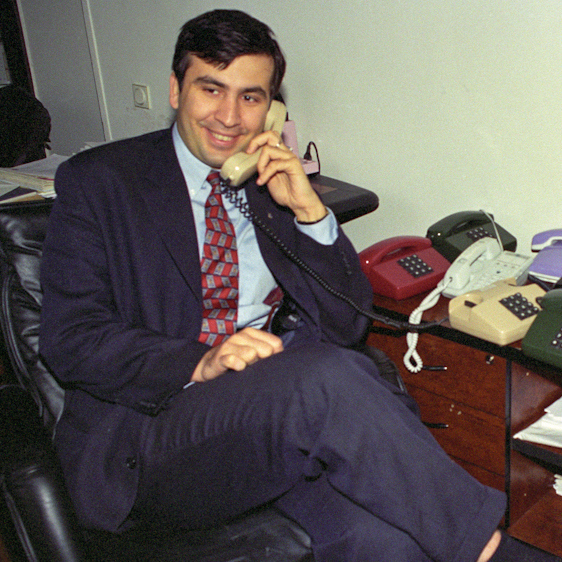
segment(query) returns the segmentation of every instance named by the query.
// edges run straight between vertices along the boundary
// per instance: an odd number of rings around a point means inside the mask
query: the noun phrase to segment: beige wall
[[[529,252],[532,233],[549,228],[562,227],[561,204],[556,200],[562,184],[562,6],[558,0],[347,0],[286,0],[282,3],[272,0],[223,2],[172,0],[130,0],[123,2],[97,0],[53,0],[41,8],[36,0],[19,0],[25,21],[38,93],[67,124],[56,140],[59,146],[77,151],[85,141],[106,137],[120,138],[168,125],[172,117],[166,98],[171,55],[178,29],[185,20],[213,7],[239,7],[266,21],[275,30],[290,63],[284,91],[291,118],[296,121],[301,148],[311,139],[319,146],[323,173],[372,189],[381,199],[380,210],[345,227],[358,251],[374,241],[400,234],[424,235],[428,226],[444,215],[461,210],[483,208],[494,213],[498,222],[518,238],[520,251]],[[133,108],[132,85],[136,81],[150,86],[152,110]]]

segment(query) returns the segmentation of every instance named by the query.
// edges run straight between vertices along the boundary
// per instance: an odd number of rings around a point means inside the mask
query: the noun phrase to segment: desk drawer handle
[[[444,423],[437,423],[423,422],[426,427],[433,429],[446,429],[450,426],[448,424]]]

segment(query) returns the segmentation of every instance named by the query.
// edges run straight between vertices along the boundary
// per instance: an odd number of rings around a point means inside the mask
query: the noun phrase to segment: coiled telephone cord
[[[444,277],[434,290],[426,296],[417,308],[409,315],[409,323],[415,325],[419,325],[424,312],[436,305],[441,295],[451,281],[451,277]],[[413,373],[419,373],[423,368],[423,362],[416,349],[419,337],[418,331],[410,331],[406,336],[406,340],[408,345],[408,349],[403,358],[404,364],[409,371]],[[445,319],[436,323],[440,324]]]

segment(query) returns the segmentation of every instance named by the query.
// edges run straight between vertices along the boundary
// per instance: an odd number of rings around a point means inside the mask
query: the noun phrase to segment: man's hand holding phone
[[[267,185],[270,193],[274,200],[280,205],[288,207],[293,211],[298,221],[304,223],[311,223],[319,221],[327,215],[327,210],[319,197],[312,187],[298,157],[283,143],[279,134],[273,131],[267,131],[257,136],[249,143],[247,152],[251,154],[261,149],[257,167],[258,174],[257,185]]]

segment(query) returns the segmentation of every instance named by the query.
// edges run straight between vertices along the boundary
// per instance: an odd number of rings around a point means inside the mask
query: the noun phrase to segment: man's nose
[[[222,100],[216,112],[215,117],[226,127],[234,127],[240,123],[240,110],[238,100],[227,97]]]

